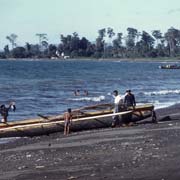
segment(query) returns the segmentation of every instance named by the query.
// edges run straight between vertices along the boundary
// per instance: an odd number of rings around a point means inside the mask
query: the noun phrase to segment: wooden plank
[[[73,121],[77,121],[88,120],[94,119],[107,117],[111,117],[117,115],[122,115],[131,113],[134,111],[123,111],[125,112],[114,113],[103,115],[94,116],[90,117],[81,118],[77,119],[79,118],[75,119],[73,119]]]

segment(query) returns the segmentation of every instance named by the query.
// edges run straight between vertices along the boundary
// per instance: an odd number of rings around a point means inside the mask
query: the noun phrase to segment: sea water
[[[124,94],[126,89],[131,89],[135,96],[137,103],[141,104],[146,103],[153,103],[156,108],[166,107],[180,102],[180,86],[179,82],[180,78],[180,70],[171,70],[159,69],[159,67],[163,62],[146,61],[148,62],[119,61],[77,60],[30,60],[0,60],[0,104],[7,104],[12,101],[16,102],[17,109],[15,113],[10,113],[9,120],[19,120],[37,117],[37,114],[48,115],[54,115],[62,113],[68,108],[77,108],[96,104],[113,102],[112,94],[113,90],[118,90],[120,94]],[[77,96],[74,95],[74,90],[79,90],[81,95]],[[83,91],[87,90],[89,94],[87,97]]]

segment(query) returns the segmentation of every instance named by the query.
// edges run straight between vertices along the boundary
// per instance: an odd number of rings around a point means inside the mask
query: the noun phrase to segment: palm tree
[[[159,44],[159,40],[163,39],[162,38],[162,32],[161,34],[160,30],[153,30],[152,33],[153,36],[156,40],[157,42],[157,46]]]
[[[42,50],[47,49],[48,41],[47,34],[45,33],[37,33],[36,36],[38,36],[39,40],[39,43],[40,51],[44,51]]]
[[[115,37],[115,34],[113,28],[108,27],[107,29],[107,33],[110,40],[110,42],[113,37],[114,35]]]
[[[169,55],[171,56],[175,56],[175,50],[177,46],[177,42],[180,32],[179,30],[172,27],[165,33],[165,38],[168,44],[169,50]]]
[[[38,36],[39,40],[39,45],[41,46],[43,41],[48,41],[47,34],[45,33],[37,33],[36,36]]]
[[[17,46],[16,41],[16,40],[18,36],[17,35],[12,33],[11,35],[7,36],[6,37],[7,41],[8,39],[11,44],[12,46],[12,50],[13,49]]]

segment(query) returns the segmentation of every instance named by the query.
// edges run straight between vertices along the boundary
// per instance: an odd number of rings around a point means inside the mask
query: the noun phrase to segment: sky
[[[121,32],[125,33],[128,27],[132,27],[137,29],[140,31],[144,30],[150,32],[153,30],[160,30],[164,33],[168,28],[172,27],[180,29],[180,0],[0,0],[0,15],[1,19],[0,32],[0,49],[3,49],[4,45],[8,44],[7,35],[14,33],[18,35],[17,44],[23,46],[25,42],[38,43],[38,39],[35,33],[47,33],[48,35],[49,43],[60,43],[60,34],[67,35],[77,31],[80,37],[86,36],[89,40],[94,41],[98,34],[98,30],[103,28],[112,27],[115,32]]]

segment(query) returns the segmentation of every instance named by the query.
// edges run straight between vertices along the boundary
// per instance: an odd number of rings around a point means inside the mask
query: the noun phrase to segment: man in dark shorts
[[[64,135],[68,135],[70,131],[70,126],[72,122],[72,115],[70,107],[64,115]]]

